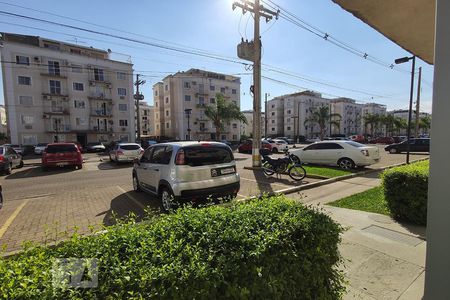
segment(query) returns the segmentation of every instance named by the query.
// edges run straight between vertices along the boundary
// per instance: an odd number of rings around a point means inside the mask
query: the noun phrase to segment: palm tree
[[[386,136],[391,135],[392,137],[393,133],[395,124],[395,118],[393,115],[389,114],[380,117],[381,121],[382,124],[386,126],[386,132],[385,130]]]
[[[380,115],[376,114],[368,114],[364,116],[365,128],[367,128],[367,125],[370,125],[370,134],[373,138],[374,133],[374,129],[377,129],[379,126],[381,120]]]
[[[431,127],[431,117],[429,116],[423,116],[425,117],[421,117],[419,121],[419,127],[422,129],[424,129],[424,133],[428,133],[428,131]]]
[[[205,116],[210,119],[215,127],[216,131],[216,140],[220,140],[220,134],[224,129],[224,124],[232,120],[238,120],[247,125],[247,120],[244,114],[240,110],[238,106],[232,102],[227,102],[222,94],[218,93],[216,96],[216,105],[209,105],[205,106]]]
[[[395,129],[397,132],[397,134],[400,134],[401,129],[406,129],[407,127],[407,121],[404,119],[399,117],[395,117],[394,121],[394,125]]]
[[[327,106],[322,106],[318,108],[317,108],[312,112],[311,116],[304,121],[304,125],[305,125],[309,123],[316,123],[319,125],[320,129],[320,139],[323,140],[325,133],[327,123],[329,123],[331,127],[333,125],[338,127],[339,129],[341,115],[336,113],[330,114],[329,111],[329,107]],[[338,118],[340,120],[333,120],[334,118]]]

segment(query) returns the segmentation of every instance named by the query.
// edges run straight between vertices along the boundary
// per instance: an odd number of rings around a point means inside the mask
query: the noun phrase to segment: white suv
[[[168,211],[177,203],[187,201],[197,201],[210,197],[214,198],[227,197],[236,197],[240,187],[240,178],[236,170],[236,164],[231,150],[226,144],[215,142],[173,142],[153,145],[146,149],[141,158],[135,161],[132,174],[134,190],[138,192],[142,190],[160,197],[163,212]]]

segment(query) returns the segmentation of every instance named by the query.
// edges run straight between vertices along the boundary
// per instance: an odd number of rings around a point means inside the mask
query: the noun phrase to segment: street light
[[[396,59],[395,62],[396,64],[400,64],[408,62],[410,60],[412,60],[411,81],[410,93],[409,110],[408,117],[407,138],[407,145],[406,149],[407,153],[406,159],[406,163],[409,164],[410,148],[411,123],[412,116],[413,94],[414,86],[415,64],[415,55],[411,56],[413,57],[405,57]]]
[[[188,120],[188,130],[187,128],[188,136],[188,140],[191,140],[191,136],[190,131],[191,133],[190,124],[190,117],[192,109],[185,109],[185,113]]]

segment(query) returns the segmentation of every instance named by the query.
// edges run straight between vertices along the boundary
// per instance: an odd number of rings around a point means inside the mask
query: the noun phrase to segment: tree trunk
[[[220,137],[221,131],[220,133],[220,128],[216,127],[216,141],[220,141]]]

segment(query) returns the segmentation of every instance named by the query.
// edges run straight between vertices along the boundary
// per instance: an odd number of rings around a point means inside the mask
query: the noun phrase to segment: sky
[[[138,1],[98,0],[94,1],[0,0],[0,11],[18,14],[134,39],[144,43],[138,43],[41,22],[3,15],[0,19],[0,32],[6,32],[33,35],[106,50],[111,49],[113,58],[121,60],[131,59],[135,73],[143,74],[146,84],[140,87],[148,103],[152,105],[152,85],[169,74],[194,68],[241,76],[241,110],[252,109],[253,105],[249,90],[252,83],[251,71],[243,63],[250,63],[237,58],[236,45],[243,39],[253,40],[253,18],[248,11],[245,15],[239,8],[232,11],[232,0],[190,0]],[[408,109],[411,74],[411,63],[397,65],[392,69],[387,66],[397,58],[411,55],[376,31],[329,0],[270,0],[261,0],[269,5],[281,7],[285,17],[294,16],[330,36],[327,40],[293,24],[284,18],[274,19],[267,23],[261,19],[262,61],[263,65],[262,94],[269,93],[268,99],[278,96],[312,89],[327,98],[348,97],[362,103],[374,102],[386,105],[388,109]],[[422,66],[421,111],[431,112],[433,67],[418,58],[416,68]],[[329,41],[336,39],[386,64],[381,65],[338,47]],[[150,43],[190,51],[200,51],[220,56],[224,61],[147,45]],[[4,103],[1,89],[0,103]],[[418,91],[414,90],[414,100]]]

